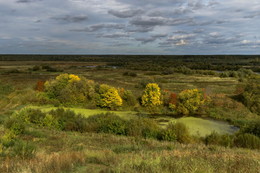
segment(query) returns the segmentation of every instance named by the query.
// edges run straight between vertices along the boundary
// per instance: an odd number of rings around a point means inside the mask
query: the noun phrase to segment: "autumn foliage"
[[[122,104],[122,99],[119,94],[117,89],[108,85],[104,84],[101,84],[99,87],[98,91],[97,100],[97,106],[111,109],[115,109],[121,106]]]
[[[40,91],[40,92],[44,91],[44,83],[46,82],[42,81],[38,81],[35,88],[36,91]]]
[[[161,94],[160,87],[159,88],[158,84],[154,83],[151,83],[147,84],[141,99],[143,100],[141,102],[143,106],[148,107],[153,107],[158,106],[162,104],[161,98]]]
[[[198,110],[206,101],[206,96],[201,90],[197,89],[188,89],[190,90],[185,90],[178,94],[177,98],[175,101],[176,95],[172,95],[170,96],[171,98],[169,99],[173,101],[169,103],[169,108],[175,111],[179,114],[185,114],[183,115],[191,114],[195,114]]]

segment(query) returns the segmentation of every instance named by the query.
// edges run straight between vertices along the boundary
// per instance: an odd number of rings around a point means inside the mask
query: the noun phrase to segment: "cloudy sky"
[[[0,0],[0,53],[31,53],[54,54],[260,54],[260,0]]]

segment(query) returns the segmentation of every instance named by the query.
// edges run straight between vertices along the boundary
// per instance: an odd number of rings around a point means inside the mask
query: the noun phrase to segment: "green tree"
[[[91,80],[87,80],[86,78],[71,74],[62,74],[58,76],[53,80],[52,80],[45,82],[44,86],[44,90],[48,98],[52,99],[56,99],[60,101],[61,103],[72,104],[78,104],[85,103],[88,101],[92,100],[92,99],[94,95],[94,89],[95,83]]]
[[[153,107],[158,106],[162,104],[161,98],[161,94],[160,87],[159,88],[158,84],[154,83],[150,83],[148,84],[147,84],[143,94],[141,100],[142,105],[146,107]]]

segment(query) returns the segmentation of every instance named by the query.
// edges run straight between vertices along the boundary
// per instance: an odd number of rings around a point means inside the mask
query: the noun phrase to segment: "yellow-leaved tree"
[[[146,107],[152,108],[158,106],[162,104],[161,98],[161,94],[160,87],[159,88],[158,84],[154,83],[151,83],[147,84],[141,99],[141,104]]]
[[[121,106],[122,106],[123,101],[119,94],[117,89],[111,86],[105,84],[101,84],[99,87],[98,94],[97,102],[97,106],[98,106],[111,109],[112,110],[116,109]]]
[[[178,96],[176,105],[171,104],[169,105],[172,109],[176,110],[177,113],[186,115],[189,114],[195,114],[201,106],[205,103],[206,99],[202,91],[198,89],[187,89],[189,90],[185,90],[180,93],[179,94]]]

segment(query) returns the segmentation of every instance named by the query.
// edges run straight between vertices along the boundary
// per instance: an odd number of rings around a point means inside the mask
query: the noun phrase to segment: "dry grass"
[[[52,153],[48,155],[44,153],[38,153],[33,159],[27,160],[21,160],[18,158],[6,158],[5,160],[1,162],[0,172],[11,173],[16,173],[20,172],[29,173],[57,173],[71,170],[77,166],[78,166],[85,163],[85,157],[84,153],[80,152],[67,152],[65,153]]]
[[[208,146],[197,144],[191,144],[187,145],[167,142],[163,142],[147,139],[142,139],[102,134],[87,133],[83,134],[68,132],[61,132],[44,130],[39,129],[47,136],[34,140],[39,149],[35,156],[31,159],[11,158],[6,158],[0,161],[0,172],[13,173],[19,172],[38,173],[79,172],[143,172],[178,172],[182,173],[199,172],[235,172],[249,172],[256,173],[260,168],[260,152],[256,150],[238,149],[235,148],[231,149],[214,146]]]

